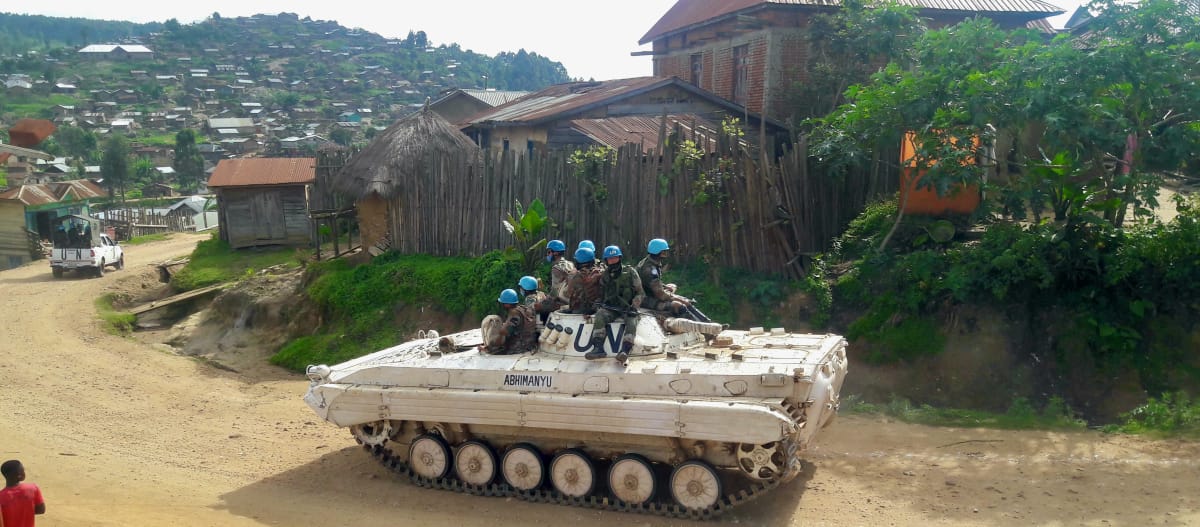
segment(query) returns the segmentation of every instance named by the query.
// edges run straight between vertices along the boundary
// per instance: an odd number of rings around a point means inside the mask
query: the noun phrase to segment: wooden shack
[[[403,248],[406,236],[438,227],[422,224],[421,206],[432,206],[421,185],[430,179],[467,179],[472,168],[478,169],[482,152],[471,140],[427,106],[423,109],[394,123],[381,133],[365,148],[351,157],[331,182],[334,190],[355,200],[362,246],[372,252],[374,248]],[[448,200],[463,196],[442,196]]]
[[[31,261],[30,244],[26,233],[24,205],[18,201],[14,200],[0,200],[0,270],[14,268]]]
[[[308,213],[308,191],[315,178],[315,158],[246,158],[221,160],[208,181],[208,187],[217,195],[220,237],[233,248],[269,245],[308,245],[311,241]]]

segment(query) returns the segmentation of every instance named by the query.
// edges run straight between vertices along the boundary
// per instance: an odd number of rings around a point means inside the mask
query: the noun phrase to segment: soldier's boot
[[[625,341],[627,342],[623,342],[622,346],[620,350],[616,355],[616,360],[618,363],[625,364],[626,363],[633,344],[632,342]]]
[[[605,358],[607,355],[603,348],[603,340],[592,342],[592,349],[585,354],[585,359],[590,360],[595,360]]]

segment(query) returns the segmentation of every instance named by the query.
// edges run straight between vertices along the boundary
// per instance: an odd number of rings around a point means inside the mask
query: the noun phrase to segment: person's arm
[[[40,515],[45,513],[46,509],[44,499],[41,493],[40,488],[35,487],[35,492],[34,499],[35,507],[34,509],[35,515]]]
[[[628,269],[632,276],[634,295],[629,304],[635,309],[640,308],[645,298],[644,292],[641,286],[642,283],[637,271],[631,267]]]

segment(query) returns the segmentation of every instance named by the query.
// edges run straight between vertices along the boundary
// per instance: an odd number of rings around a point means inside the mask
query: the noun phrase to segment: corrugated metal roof
[[[233,128],[254,127],[254,121],[250,118],[209,118],[208,123],[209,127],[214,129],[225,128]]]
[[[732,16],[740,12],[772,5],[783,5],[817,7],[832,7],[841,5],[841,0],[678,0],[638,42],[645,44],[672,33]],[[898,0],[899,4],[927,10],[979,13],[1001,13],[1028,14],[1030,19],[1043,18],[1063,13],[1062,9],[1041,0]]]
[[[244,158],[221,160],[208,181],[208,187],[227,187],[296,184],[306,184],[315,181],[315,158]]]
[[[527,91],[507,91],[493,90],[471,89],[461,89],[463,93],[493,107],[502,105],[531,93]]]
[[[577,82],[555,85],[484,112],[469,120],[467,124],[500,123],[534,124],[544,120],[582,111],[593,105],[611,101],[616,98],[622,98],[674,82],[674,78],[644,77],[596,82]]]
[[[121,49],[127,52],[134,53],[153,53],[150,49],[143,45],[119,44],[92,44],[80,49],[78,53],[108,53],[117,49]]]
[[[54,156],[41,151],[17,146],[8,144],[0,143],[0,153],[11,154],[20,157],[26,157],[30,158],[50,160],[54,159]]]
[[[663,120],[661,116],[623,116],[598,119],[577,119],[569,122],[570,127],[600,144],[618,149],[628,143],[640,144],[644,150],[658,149],[658,139]],[[718,126],[700,116],[692,114],[673,114],[666,116],[668,134],[677,126],[683,131],[684,138],[691,139],[706,152],[715,151]]]
[[[35,185],[23,185],[0,194],[0,199],[20,201],[28,206],[33,206],[64,201],[80,201],[88,199],[105,197],[107,193],[99,186],[88,180],[72,180],[67,181]]]

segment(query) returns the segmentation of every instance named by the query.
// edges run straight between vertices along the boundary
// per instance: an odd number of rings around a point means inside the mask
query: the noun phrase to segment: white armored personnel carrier
[[[709,518],[795,477],[801,471],[800,454],[837,412],[840,388],[847,370],[846,341],[838,335],[791,334],[781,329],[723,330],[721,326],[676,319],[660,321],[650,314],[639,315],[635,344],[626,364],[612,360],[614,346],[621,341],[621,323],[611,325],[608,359],[587,361],[592,317],[555,312],[542,330],[537,351],[514,355],[490,355],[479,350],[482,339],[479,329],[439,337],[433,330],[415,340],[337,365],[308,367],[311,386],[303,399],[319,416],[350,431],[379,461],[424,486],[481,494],[692,518]]]

